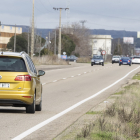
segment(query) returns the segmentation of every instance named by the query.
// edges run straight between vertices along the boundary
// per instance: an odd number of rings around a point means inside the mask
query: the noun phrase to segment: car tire
[[[93,66],[93,64],[90,65]]]
[[[131,66],[131,64],[128,65]]]
[[[113,65],[113,62],[112,63]]]
[[[41,100],[39,104],[40,105],[36,105],[36,111],[41,111],[42,109],[42,94],[41,96]]]
[[[33,114],[35,113],[35,106],[36,108],[35,102],[36,98],[34,93],[34,99],[32,104],[26,107],[26,113],[30,113]]]
[[[102,63],[102,66],[104,66],[104,63]]]
[[[121,66],[121,64],[118,65]]]

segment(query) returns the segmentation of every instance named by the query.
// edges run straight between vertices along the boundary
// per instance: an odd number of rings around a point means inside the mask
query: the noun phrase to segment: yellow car
[[[26,107],[26,113],[35,113],[35,111],[41,111],[42,107],[42,85],[40,81],[40,76],[42,76],[46,73],[44,71],[40,70],[37,72],[35,67],[29,55],[24,52],[19,53],[9,52],[0,52],[0,106],[7,106],[22,107]]]

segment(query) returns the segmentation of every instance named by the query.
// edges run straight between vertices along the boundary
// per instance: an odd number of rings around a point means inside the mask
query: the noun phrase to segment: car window
[[[8,57],[0,57],[0,71],[4,71],[19,72],[27,72],[26,66],[24,60],[22,58]]]
[[[93,59],[103,59],[103,57],[101,56],[93,56]]]
[[[129,57],[122,57],[123,60],[130,59]]]
[[[135,58],[140,59],[140,57],[132,57]]]
[[[37,74],[36,68],[35,67],[32,61],[29,57],[26,56],[27,62],[28,60],[28,64],[30,68],[30,69],[32,72]]]
[[[113,58],[121,58],[118,56],[113,56]]]

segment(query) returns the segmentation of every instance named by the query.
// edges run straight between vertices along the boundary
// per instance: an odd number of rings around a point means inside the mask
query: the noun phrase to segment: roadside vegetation
[[[33,61],[35,65],[69,65],[69,62],[61,59],[58,59],[58,56],[54,55],[45,55],[47,56],[37,57],[33,57]]]
[[[139,82],[136,82],[126,87],[121,91],[114,94],[117,95],[122,95],[117,97],[119,98],[113,104],[109,105],[107,105],[107,109],[101,113],[99,111],[99,115],[100,114],[97,120],[91,123],[83,128],[80,134],[79,133],[75,139],[76,140],[136,140],[134,139],[138,140],[140,137],[140,89]],[[87,114],[94,115],[98,113],[98,112],[87,112]],[[139,77],[135,75],[133,78],[137,77]]]
[[[76,62],[79,63],[91,63],[91,59],[88,57],[81,57],[79,58],[78,58]]]

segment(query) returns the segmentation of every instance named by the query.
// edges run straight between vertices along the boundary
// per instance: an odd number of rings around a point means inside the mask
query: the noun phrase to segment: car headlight
[[[103,60],[99,61],[102,62],[103,62]]]

